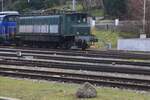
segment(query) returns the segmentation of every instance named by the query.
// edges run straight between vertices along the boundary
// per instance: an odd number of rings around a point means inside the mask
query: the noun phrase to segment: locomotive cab
[[[79,35],[89,35],[90,33],[90,25],[87,20],[87,14],[81,13],[73,13],[71,14],[66,14],[66,27],[67,25],[66,29],[68,34]]]
[[[89,20],[90,17],[89,17],[87,13],[73,13],[69,14],[66,14],[66,21],[67,19],[66,24],[68,25],[66,25],[67,27],[66,28],[67,32],[65,33],[70,34],[75,36],[75,45],[79,48],[85,49],[89,47],[93,41],[94,42],[95,42],[94,37],[91,33],[91,26]]]

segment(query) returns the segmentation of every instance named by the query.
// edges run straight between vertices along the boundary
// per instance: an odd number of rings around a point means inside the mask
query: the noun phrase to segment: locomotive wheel
[[[82,50],[85,50],[88,46],[87,42],[84,40],[82,43],[82,48],[81,46]]]
[[[70,44],[73,44],[69,41],[65,42],[61,45],[62,50],[63,49],[70,49],[72,45]]]
[[[48,44],[49,48],[56,49],[58,48],[59,44],[57,42],[53,42]]]
[[[56,49],[58,48],[58,43],[54,43],[53,48]]]
[[[17,40],[15,44],[16,44],[17,47],[22,47],[23,45],[22,41],[21,40]]]

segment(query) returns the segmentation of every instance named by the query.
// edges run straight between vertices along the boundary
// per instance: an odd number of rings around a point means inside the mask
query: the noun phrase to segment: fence
[[[143,27],[142,28],[143,24],[142,26],[142,21],[132,21],[129,20],[125,21],[120,21],[118,26],[115,26],[115,21],[110,21],[104,22],[106,21],[96,23],[96,29],[99,30],[106,30],[115,31],[126,32],[139,34],[141,31]],[[150,33],[150,29],[149,26],[150,22],[147,22],[146,27],[146,32]]]

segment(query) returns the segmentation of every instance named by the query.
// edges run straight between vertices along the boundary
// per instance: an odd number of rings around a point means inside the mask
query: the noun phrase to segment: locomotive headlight
[[[81,33],[78,32],[75,34],[79,35]]]
[[[86,18],[85,19],[84,17],[83,22],[86,22]]]

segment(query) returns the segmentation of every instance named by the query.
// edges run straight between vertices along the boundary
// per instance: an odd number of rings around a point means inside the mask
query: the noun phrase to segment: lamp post
[[[145,35],[145,31],[146,21],[146,0],[144,0],[144,5],[143,9],[144,7],[143,19],[143,32]]]
[[[1,2],[1,9],[3,12],[3,9],[4,5],[3,0]]]
[[[76,11],[76,0],[73,0],[72,2],[73,6],[72,10],[75,11]]]

